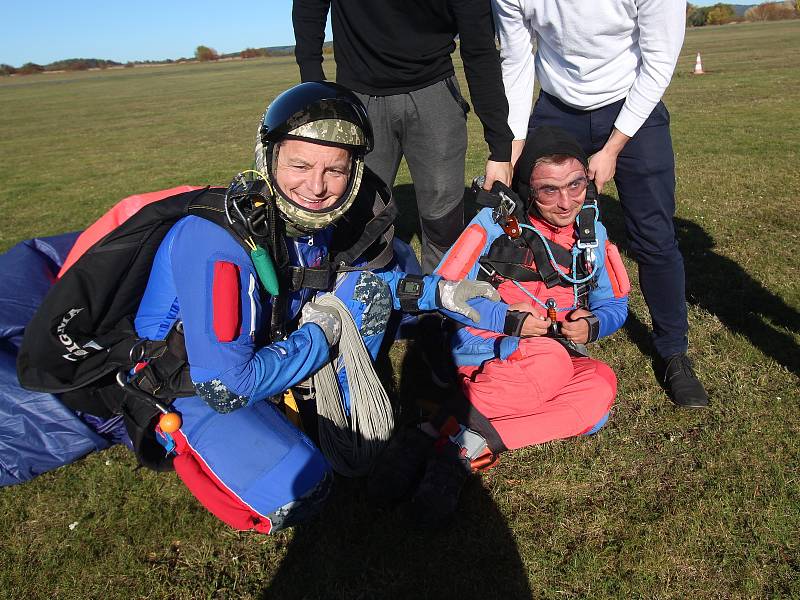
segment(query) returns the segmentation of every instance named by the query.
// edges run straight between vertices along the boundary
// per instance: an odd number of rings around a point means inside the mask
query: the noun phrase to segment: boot
[[[422,478],[426,464],[433,453],[435,439],[415,427],[401,432],[393,438],[376,463],[367,481],[367,495],[369,500],[379,506],[391,506],[407,499],[411,494]]]
[[[445,446],[428,461],[421,481],[412,498],[409,510],[412,521],[419,527],[431,530],[444,528],[451,523],[457,507],[460,493],[472,470],[469,461],[461,457],[459,447],[448,441]]]
[[[708,406],[709,402],[708,394],[694,372],[692,362],[686,353],[679,353],[663,359],[663,367],[662,382],[674,403],[679,406],[690,408],[703,408]]]

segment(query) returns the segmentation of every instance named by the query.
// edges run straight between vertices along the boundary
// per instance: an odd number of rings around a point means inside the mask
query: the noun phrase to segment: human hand
[[[601,150],[592,156],[589,160],[588,173],[588,177],[594,181],[597,189],[598,194],[601,193],[605,183],[612,179],[615,173],[618,156],[630,138],[615,128],[614,128],[609,138]]]
[[[485,190],[490,191],[494,182],[499,181],[507,186],[511,186],[511,182],[513,171],[511,162],[499,162],[491,160],[487,160],[485,170],[485,178],[483,188]]]
[[[538,312],[534,306],[529,303],[522,302],[509,305],[508,310],[529,313],[523,322],[520,332],[520,337],[525,337],[542,336],[547,334],[550,325],[550,321]]]
[[[341,334],[341,320],[337,312],[333,309],[313,302],[309,302],[303,306],[301,313],[301,324],[313,323],[319,326],[323,331],[329,346],[333,346],[339,341]]]
[[[577,344],[584,344],[588,343],[590,332],[590,327],[588,321],[582,317],[591,317],[593,313],[584,309],[577,309],[572,311],[565,321],[561,325],[561,334],[570,341]]]
[[[613,178],[616,168],[617,155],[603,148],[589,159],[588,177],[594,180],[599,194],[602,190],[606,182]]]
[[[480,315],[477,310],[469,306],[468,300],[479,297],[483,297],[496,302],[500,300],[500,293],[487,282],[469,280],[465,279],[460,281],[439,280],[438,285],[438,293],[439,305],[443,308],[465,316],[477,324],[480,320]]]

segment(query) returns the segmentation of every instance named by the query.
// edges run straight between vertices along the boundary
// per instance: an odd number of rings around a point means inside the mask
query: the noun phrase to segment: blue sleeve
[[[454,333],[451,340],[454,360],[457,366],[479,366],[488,360],[497,359],[506,360],[519,346],[520,338],[515,336],[503,336],[488,338],[475,335],[463,327]]]
[[[628,312],[627,305],[627,296],[622,298],[617,298],[613,297],[595,301],[590,303],[590,310],[599,320],[599,339],[610,335],[617,331],[624,323],[627,317]]]
[[[422,294],[417,303],[420,311],[431,311],[437,309],[436,300],[437,285],[441,277],[434,275],[425,275],[423,278],[423,289]],[[374,274],[386,282],[389,287],[391,293],[393,306],[394,310],[401,310],[400,302],[397,293],[397,288],[401,280],[406,277],[407,273],[397,270],[392,270],[388,271],[375,271]]]
[[[477,324],[463,315],[440,308],[437,301],[437,284],[442,278],[438,275],[426,275],[423,279],[423,292],[417,303],[420,311],[431,311],[438,310],[445,315],[460,323],[499,333],[503,331],[508,305],[502,302],[495,302],[485,298],[474,298],[468,301],[469,306],[477,309],[480,315],[480,320]],[[396,271],[375,273],[389,284],[392,295],[393,306],[395,310],[402,310],[397,295],[397,285],[407,274]]]
[[[323,331],[317,324],[307,323],[289,335],[286,340],[274,343],[257,350],[250,361],[222,375],[223,380],[230,381],[249,398],[248,403],[265,399],[282,392],[306,379],[324,365],[329,359],[329,347]]]
[[[190,374],[198,393],[211,407],[220,412],[227,412],[278,393],[307,378],[328,360],[329,348],[323,331],[316,325],[305,325],[282,341],[257,349],[255,342],[255,333],[268,325],[266,316],[262,317],[262,308],[258,290],[257,277],[249,257],[241,246],[223,228],[198,217],[187,217],[175,226],[181,228],[173,238],[170,256],[177,300],[183,322]],[[214,290],[215,265],[220,261],[234,264],[239,274],[238,290],[230,291],[230,301],[215,305]],[[215,310],[235,310],[240,324],[237,335],[228,341],[218,339],[215,327]]]
[[[596,286],[590,291],[588,299],[588,308],[599,320],[599,339],[610,335],[617,331],[625,322],[628,312],[628,300],[627,295],[620,297],[615,297],[605,265],[605,241],[607,237],[606,230],[599,222],[597,228],[600,243],[597,259],[598,273],[596,280]]]
[[[509,305],[502,301],[494,302],[485,298],[475,298],[467,302],[480,313],[480,320],[476,323],[461,314],[441,309],[441,313],[462,324],[497,333],[503,333]],[[492,244],[500,235],[504,235],[502,228],[492,219],[492,209],[485,208],[480,210],[470,222],[465,229],[478,225],[486,234],[485,240],[478,256],[470,262],[466,262],[461,266],[469,269],[465,279],[476,280],[480,271],[479,258],[487,254]],[[451,255],[453,248],[451,248],[442,259],[436,270],[437,272],[453,259]]]

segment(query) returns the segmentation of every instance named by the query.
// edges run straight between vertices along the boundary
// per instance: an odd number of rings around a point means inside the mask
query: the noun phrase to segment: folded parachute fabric
[[[16,357],[25,327],[55,279],[65,257],[74,244],[77,234],[73,233],[53,237],[28,240],[18,244],[0,256],[0,280],[4,283],[0,289],[0,486],[22,483],[40,474],[76,460],[93,451],[106,448],[119,438],[116,424],[91,418],[88,424],[51,394],[29,391],[20,387],[16,376]]]

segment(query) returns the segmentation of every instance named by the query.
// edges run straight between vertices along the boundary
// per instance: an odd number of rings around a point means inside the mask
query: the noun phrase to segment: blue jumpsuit
[[[182,414],[183,426],[165,442],[177,444],[176,470],[204,505],[234,527],[268,532],[289,526],[316,512],[329,491],[332,470],[321,453],[268,399],[307,379],[329,360],[329,347],[322,329],[312,322],[295,329],[286,339],[259,348],[256,339],[269,323],[255,270],[245,249],[223,228],[197,216],[187,216],[175,224],[160,245],[135,322],[138,335],[151,339],[163,339],[177,319],[182,320],[191,378],[198,395],[174,400],[174,408]],[[403,274],[397,267],[380,272],[357,271],[338,276],[335,293],[352,312],[370,354],[376,358],[392,308],[400,308],[392,291]],[[298,266],[317,266],[327,252],[332,232],[329,228],[304,238],[286,238],[291,262]],[[181,453],[194,457],[193,470],[214,482],[234,504],[239,503],[250,515],[226,516],[226,500],[213,489],[209,497],[207,481],[196,483],[181,459]],[[302,288],[289,296],[288,319],[295,324],[303,304],[311,299],[315,291]],[[433,284],[419,304],[434,308]]]

